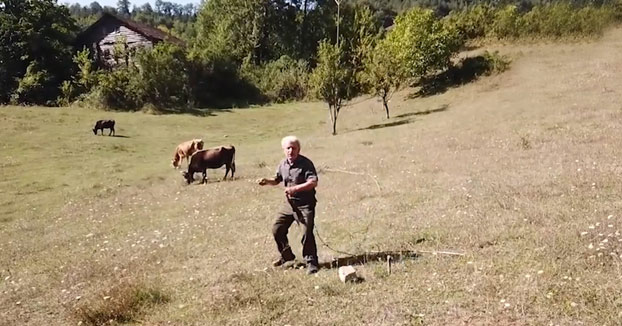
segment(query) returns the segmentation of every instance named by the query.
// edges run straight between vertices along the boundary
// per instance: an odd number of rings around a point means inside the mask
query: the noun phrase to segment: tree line
[[[389,118],[388,99],[401,87],[450,70],[456,64],[452,60],[465,44],[474,39],[488,38],[497,39],[589,37],[600,34],[606,26],[622,17],[622,6],[617,2],[604,3],[562,2],[548,3],[451,0],[380,0],[209,0],[200,6],[182,5],[158,0],[153,8],[148,4],[136,7],[127,0],[119,0],[117,7],[102,7],[96,1],[87,6],[58,4],[56,0],[0,0],[0,103],[48,105],[66,105],[76,102],[123,110],[137,110],[147,106],[159,110],[183,110],[190,107],[245,105],[251,103],[279,102],[314,98],[326,101],[335,134],[340,109],[353,97],[363,94],[379,95]],[[97,19],[104,12],[109,12],[160,28],[184,40],[186,47],[161,42],[151,50],[140,50],[125,54],[124,40],[119,39],[113,55],[117,60],[113,66],[102,66],[92,60],[93,54],[75,47],[75,39],[78,33]],[[504,66],[503,59],[488,53],[484,63],[493,67]]]

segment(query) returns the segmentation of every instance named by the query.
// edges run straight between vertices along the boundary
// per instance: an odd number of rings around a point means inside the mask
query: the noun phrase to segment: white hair
[[[298,148],[302,147],[301,146],[299,139],[296,136],[290,135],[283,138],[282,137],[281,144],[284,149],[286,144],[294,143],[298,145]]]

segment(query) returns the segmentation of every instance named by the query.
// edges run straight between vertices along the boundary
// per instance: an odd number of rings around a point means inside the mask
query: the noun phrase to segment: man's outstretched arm
[[[267,185],[278,185],[280,182],[276,180],[276,178],[263,178],[258,181],[258,184],[262,186]]]

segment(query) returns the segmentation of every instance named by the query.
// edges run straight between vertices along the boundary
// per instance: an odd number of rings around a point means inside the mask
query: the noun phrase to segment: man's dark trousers
[[[307,263],[318,264],[317,253],[317,249],[315,239],[313,232],[316,203],[302,205],[298,205],[292,202],[291,204],[286,202],[281,210],[278,214],[272,230],[273,235],[280,253],[283,260],[288,261],[293,260],[295,256],[292,251],[288,241],[288,229],[295,220],[299,220],[300,224],[303,228],[304,233],[302,239],[302,253],[304,258]]]

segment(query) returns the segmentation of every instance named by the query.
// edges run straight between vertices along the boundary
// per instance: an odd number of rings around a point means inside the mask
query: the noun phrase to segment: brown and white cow
[[[190,163],[190,158],[192,154],[199,150],[203,150],[204,143],[202,139],[194,139],[189,141],[184,142],[178,145],[175,151],[174,156],[172,160],[172,164],[174,168],[179,168],[184,158]]]
[[[235,167],[235,148],[232,144],[228,146],[222,146],[198,151],[194,153],[190,159],[188,170],[182,173],[188,184],[192,183],[194,180],[194,173],[198,172],[202,172],[203,176],[201,184],[206,183],[207,175],[207,169],[216,169],[225,165],[226,171],[223,179],[225,181],[230,169],[231,171],[231,175],[230,179],[233,179],[236,168]]]

